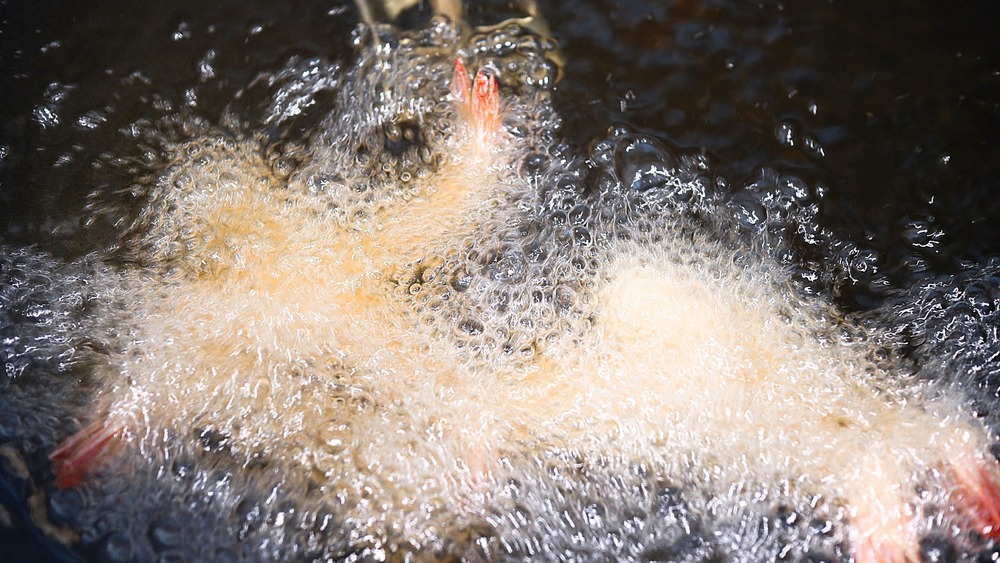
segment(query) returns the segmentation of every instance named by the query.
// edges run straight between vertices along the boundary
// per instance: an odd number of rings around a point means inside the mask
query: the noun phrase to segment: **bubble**
[[[653,137],[636,136],[619,140],[614,152],[615,172],[623,184],[629,189],[640,193],[654,189],[662,189],[668,186],[673,175],[677,160],[669,149]]]
[[[150,527],[148,533],[148,537],[151,544],[156,550],[161,551],[179,547],[183,545],[185,541],[186,533],[183,524],[178,518],[172,516],[168,516],[155,521]]]
[[[779,144],[789,147],[794,147],[800,144],[801,128],[799,124],[790,120],[786,120],[778,123],[775,129],[775,137]]]
[[[524,158],[522,166],[522,171],[525,175],[530,176],[540,173],[545,165],[547,160],[546,156],[540,153],[531,153]]]
[[[578,245],[585,246],[590,245],[593,241],[593,237],[591,231],[584,227],[574,227],[573,232],[573,239]]]
[[[495,281],[503,283],[519,283],[523,281],[527,272],[527,262],[526,258],[521,250],[516,248],[509,248],[504,251],[490,271],[490,278]]]
[[[69,524],[74,523],[81,511],[83,502],[79,492],[74,490],[57,489],[50,492],[46,498],[49,519],[55,524]]]
[[[484,330],[484,325],[477,320],[471,319],[465,319],[459,323],[458,328],[461,334],[473,335],[473,336],[482,334]]]
[[[121,531],[116,531],[105,536],[99,545],[97,552],[97,560],[103,563],[126,563],[132,560],[133,556],[132,544],[127,534]]]

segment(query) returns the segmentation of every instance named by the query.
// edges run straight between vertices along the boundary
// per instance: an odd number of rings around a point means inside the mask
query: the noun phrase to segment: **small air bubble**
[[[185,540],[185,533],[184,528],[180,520],[168,516],[157,521],[151,524],[148,535],[151,545],[158,550],[164,550],[181,546]]]
[[[798,137],[798,125],[789,121],[781,121],[775,128],[775,137],[779,144],[783,146],[792,147],[796,146]]]
[[[633,191],[640,192],[666,187],[671,179],[678,164],[678,160],[671,150],[657,140],[650,137],[639,136],[624,139],[615,149],[615,172],[620,180]]]
[[[174,41],[179,41],[191,38],[191,34],[190,25],[186,22],[179,22],[177,29],[173,32],[171,36]]]
[[[459,324],[459,329],[462,333],[473,336],[482,334],[484,330],[484,326],[478,321],[467,319]]]

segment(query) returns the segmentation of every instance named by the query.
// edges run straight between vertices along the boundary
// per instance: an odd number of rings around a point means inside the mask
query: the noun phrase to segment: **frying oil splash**
[[[330,507],[340,529],[309,537],[315,557],[573,557],[598,549],[628,557],[652,557],[662,541],[697,558],[708,548],[695,528],[700,517],[719,521],[715,540],[739,559],[768,560],[785,550],[836,549],[847,543],[857,560],[915,559],[919,539],[941,521],[990,535],[998,524],[996,464],[986,456],[986,432],[954,403],[893,379],[862,337],[843,335],[830,310],[796,296],[779,267],[725,235],[726,209],[691,164],[650,139],[617,129],[584,164],[563,157],[549,100],[553,70],[542,42],[514,25],[466,39],[442,21],[404,34],[376,25],[358,34],[359,61],[343,81],[337,110],[291,174],[279,174],[255,141],[217,132],[172,145],[172,163],[153,186],[123,245],[130,261],[146,265],[142,274],[124,273],[108,290],[129,306],[129,327],[99,353],[91,424],[53,456],[64,484],[112,479],[122,465],[168,468],[178,446],[208,444],[196,460],[250,473],[263,462],[288,479],[282,497]],[[260,557],[303,556],[277,515],[259,534]],[[276,505],[263,484],[248,481],[212,491],[237,509],[257,495]],[[818,531],[787,517],[783,531],[769,530],[766,515],[776,511],[820,515],[833,530]],[[112,442],[121,446],[120,464],[105,467]],[[298,530],[315,525],[317,508]]]

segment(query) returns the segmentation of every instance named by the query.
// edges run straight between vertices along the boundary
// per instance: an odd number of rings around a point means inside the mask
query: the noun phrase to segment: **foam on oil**
[[[952,400],[931,397],[923,385],[888,371],[863,330],[845,327],[819,299],[804,299],[769,253],[728,232],[744,218],[707,183],[695,159],[678,157],[654,140],[620,128],[594,147],[587,162],[569,160],[554,136],[559,123],[549,104],[552,70],[541,41],[514,26],[464,41],[456,30],[440,22],[412,33],[368,27],[358,35],[359,61],[343,78],[338,107],[291,172],[280,169],[252,136],[209,130],[167,146],[168,166],[143,194],[147,202],[124,234],[122,256],[144,268],[107,271],[87,260],[66,268],[103,271],[91,283],[126,312],[103,306],[61,334],[79,331],[100,345],[80,351],[96,381],[85,418],[124,428],[125,451],[89,484],[82,520],[103,518],[137,546],[149,522],[139,488],[154,481],[208,512],[235,515],[212,523],[225,533],[197,532],[204,558],[226,537],[239,538],[249,558],[533,557],[571,559],[598,552],[633,558],[655,557],[660,551],[697,559],[718,548],[750,562],[818,549],[837,554],[863,530],[904,542],[963,518],[950,503],[941,464],[985,451],[986,432]],[[471,138],[447,93],[455,55],[500,76],[505,136],[485,149]],[[133,498],[129,511],[107,511],[109,499]]]

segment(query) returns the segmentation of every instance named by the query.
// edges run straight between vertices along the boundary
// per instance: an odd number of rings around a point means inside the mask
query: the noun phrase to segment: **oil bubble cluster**
[[[560,140],[561,119],[551,105],[558,69],[552,42],[515,23],[465,31],[442,18],[408,31],[383,24],[359,26],[352,39],[358,56],[350,65],[298,59],[247,86],[245,96],[268,94],[258,126],[232,116],[218,125],[183,112],[151,125],[142,135],[151,150],[134,160],[135,174],[111,193],[94,193],[80,217],[112,226],[115,239],[89,255],[65,261],[9,246],[0,253],[0,437],[4,479],[39,505],[23,517],[54,543],[100,561],[633,560],[850,560],[868,542],[907,554],[951,549],[972,555],[991,546],[953,497],[952,477],[979,469],[990,440],[974,404],[937,372],[966,373],[984,389],[996,385],[997,265],[991,264],[959,280],[931,280],[865,318],[847,318],[831,304],[839,285],[878,266],[878,259],[818,225],[823,188],[768,169],[740,188],[715,175],[711,160],[626,125],[613,125],[579,155]],[[498,82],[503,122],[494,137],[478,137],[452,86],[458,60]],[[61,439],[95,426],[113,431],[113,443],[70,489],[54,486],[61,469],[47,459]],[[323,95],[334,100],[332,110],[296,140],[289,134]]]

